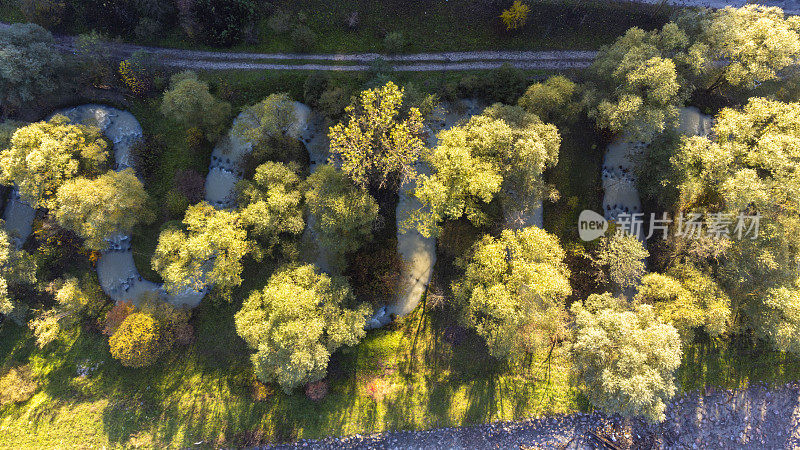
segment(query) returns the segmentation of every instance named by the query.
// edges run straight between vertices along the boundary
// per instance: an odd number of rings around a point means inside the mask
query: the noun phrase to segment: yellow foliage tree
[[[524,26],[527,21],[530,10],[529,6],[520,0],[515,0],[511,7],[503,11],[500,17],[507,29],[509,31],[518,29]]]

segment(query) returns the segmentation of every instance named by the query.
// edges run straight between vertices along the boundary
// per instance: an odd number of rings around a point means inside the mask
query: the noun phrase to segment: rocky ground
[[[574,449],[602,448],[611,449],[642,448],[685,449],[718,448],[744,448],[775,449],[800,447],[800,383],[769,389],[758,385],[737,391],[715,390],[686,395],[674,400],[668,407],[666,422],[654,426],[638,420],[624,420],[599,414],[577,414],[511,422],[502,422],[459,428],[445,428],[423,431],[404,431],[326,439],[318,441],[301,441],[272,448],[365,449],[472,449],[478,448],[523,449],[543,448]]]

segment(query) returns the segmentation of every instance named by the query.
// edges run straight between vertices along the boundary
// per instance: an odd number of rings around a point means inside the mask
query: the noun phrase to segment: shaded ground
[[[394,432],[365,436],[356,435],[340,439],[327,439],[319,441],[302,441],[274,448],[346,448],[350,449],[413,448],[427,449],[522,448],[629,448],[797,448],[800,443],[800,385],[794,383],[770,390],[758,385],[740,390],[710,390],[702,394],[690,394],[674,400],[668,407],[666,421],[659,425],[652,425],[639,421],[625,421],[600,414],[577,414],[514,422],[498,422],[470,427],[449,428],[412,432]]]

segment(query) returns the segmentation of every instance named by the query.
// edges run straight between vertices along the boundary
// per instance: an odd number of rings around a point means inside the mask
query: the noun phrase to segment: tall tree
[[[571,292],[569,281],[569,270],[564,263],[564,252],[555,237],[537,227],[531,227],[516,231],[504,230],[499,239],[486,235],[476,244],[466,264],[465,276],[452,286],[456,298],[464,305],[465,321],[477,331],[486,341],[491,355],[497,358],[505,358],[524,351],[534,352],[546,345],[553,345],[566,334],[566,313],[563,302]]]
[[[10,147],[0,152],[0,183],[17,185],[21,198],[34,207],[54,208],[54,198],[59,187],[68,180],[80,175],[95,176],[100,173],[108,159],[108,145],[98,128],[70,123],[65,116],[56,115],[48,122],[39,122],[17,129],[11,138]]]
[[[174,75],[171,79],[170,87],[164,94],[161,106],[161,111],[163,115],[187,127],[200,127],[210,141],[215,141],[222,133],[231,113],[231,105],[214,97],[209,91],[208,83],[199,80],[194,72],[188,71]]]
[[[320,245],[328,251],[336,265],[343,265],[345,254],[355,251],[372,239],[372,227],[378,215],[378,205],[369,193],[355,186],[347,176],[330,165],[325,165],[319,169],[306,180],[304,185],[306,204],[309,212],[315,219],[312,223]]]
[[[252,355],[256,376],[264,382],[276,382],[288,393],[297,386],[320,380],[325,376],[330,355],[342,346],[354,346],[365,336],[364,326],[371,309],[365,304],[355,305],[354,298],[344,279],[318,273],[312,264],[298,267],[288,266],[275,273],[262,291],[253,291],[235,317],[236,328],[238,333],[256,353]]]
[[[701,71],[704,60],[698,57],[705,47],[693,44],[686,32],[674,23],[668,23],[660,30],[647,32],[635,27],[630,29],[610,46],[603,47],[590,69],[593,82],[587,90],[586,101],[589,107],[589,115],[597,121],[598,126],[616,132],[626,131],[636,138],[647,140],[676,122],[678,117],[678,108],[688,97],[692,89],[691,82]]]
[[[238,187],[242,221],[244,225],[261,244],[254,251],[268,255],[272,254],[276,246],[280,246],[285,254],[295,253],[292,249],[291,238],[299,235],[303,232],[305,225],[303,218],[302,195],[300,188],[300,179],[296,172],[296,167],[290,167],[280,163],[268,162],[258,167],[254,179],[240,182]]]
[[[598,247],[595,262],[602,269],[607,280],[616,293],[622,293],[626,290],[637,286],[646,271],[645,259],[650,255],[638,238],[628,233],[602,238]]]
[[[78,178],[67,181],[58,189],[55,200],[55,217],[60,225],[75,232],[84,238],[88,247],[94,250],[104,250],[108,245],[105,239],[117,233],[129,234],[137,224],[151,222],[155,218],[148,202],[148,196],[142,185],[131,168],[120,172],[110,171],[96,179]]]
[[[678,330],[684,342],[692,342],[696,331],[701,329],[715,339],[721,336],[731,327],[731,310],[730,299],[713,277],[690,265],[679,264],[672,267],[664,274],[653,273],[643,276],[635,301],[652,305],[656,313],[664,322],[673,324]]]
[[[415,164],[425,149],[425,145],[421,137],[423,126],[422,116],[418,108],[411,107],[406,115],[402,110],[404,90],[390,82],[383,86],[361,92],[358,100],[345,109],[346,119],[329,129],[331,156],[341,162],[343,171],[360,187],[382,188],[386,187],[395,188],[407,180],[416,178]]]
[[[489,220],[484,208],[499,194],[506,207],[530,209],[549,191],[541,176],[545,169],[557,163],[561,139],[557,129],[554,125],[544,123],[536,116],[527,112],[520,107],[496,104],[488,108],[480,115],[472,117],[466,124],[440,132],[438,146],[426,157],[433,171],[432,175],[421,175],[414,194],[425,207],[412,217],[421,233],[426,236],[438,233],[439,223],[446,219],[455,220],[465,215],[474,225],[485,225]]]
[[[677,208],[680,212],[707,211],[706,217],[714,218],[703,224],[704,234],[718,233],[717,246],[727,249],[719,267],[721,281],[731,296],[737,315],[745,319],[744,326],[782,350],[800,351],[800,334],[786,331],[800,327],[800,317],[795,312],[800,306],[800,296],[796,295],[798,286],[800,256],[798,252],[800,231],[800,175],[800,104],[779,102],[754,97],[742,109],[724,109],[717,116],[712,137],[697,137],[685,139],[671,160],[680,193]]]
[[[681,361],[681,344],[677,330],[671,325],[663,323],[649,305],[639,305],[632,311],[624,299],[615,298],[608,294],[599,295],[593,294],[586,301],[585,307],[581,302],[576,302],[570,307],[575,317],[575,336],[572,351],[575,364],[586,386],[586,394],[592,404],[610,414],[616,413],[625,416],[641,416],[653,422],[665,420],[666,403],[676,392],[674,373]]]
[[[187,229],[167,229],[161,232],[152,261],[152,267],[161,275],[165,282],[165,288],[170,292],[178,292],[189,287],[199,289],[212,285],[219,289],[224,296],[229,296],[232,289],[241,284],[242,260],[250,250],[247,234],[239,214],[233,211],[218,210],[204,202],[188,207],[183,223]]]
[[[55,47],[55,42],[50,32],[35,24],[13,24],[6,28],[0,28],[0,116],[7,116],[13,109],[18,108],[26,103],[38,101],[39,99],[52,93],[57,89],[59,72],[64,68],[63,59]]]
[[[103,292],[94,274],[87,274],[79,280],[75,276],[57,280],[50,285],[48,291],[52,291],[56,303],[54,307],[41,311],[37,315],[28,325],[33,332],[38,346],[42,348],[54,341],[64,332],[76,326],[84,319],[97,319],[106,303],[107,298]]]

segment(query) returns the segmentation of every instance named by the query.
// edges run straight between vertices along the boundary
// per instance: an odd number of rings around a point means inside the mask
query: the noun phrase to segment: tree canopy
[[[108,159],[108,145],[98,128],[77,124],[71,124],[65,116],[56,115],[48,122],[39,122],[19,128],[13,134],[9,148],[0,151],[0,182],[7,185],[16,184],[22,199],[34,207],[44,207],[54,209],[54,198],[59,187],[68,180],[80,175],[94,176],[100,173]]]
[[[624,233],[602,238],[597,249],[596,264],[602,269],[607,280],[618,294],[630,288],[636,287],[646,272],[645,260],[649,255],[642,242],[636,237],[630,234]]]
[[[15,23],[6,28],[0,28],[0,115],[7,114],[9,108],[17,108],[25,103],[37,101],[43,97],[54,92],[58,86],[57,80],[60,72],[64,66],[62,57],[55,47],[55,41],[50,33],[39,25]]]
[[[355,102],[345,109],[346,119],[330,128],[329,135],[331,157],[341,162],[342,170],[360,187],[396,188],[407,180],[416,178],[415,164],[426,148],[422,139],[423,123],[422,115],[417,107],[411,107],[406,115],[402,110],[404,90],[390,82],[383,86],[363,91]]]
[[[439,132],[439,143],[427,156],[428,163],[432,169],[432,175],[420,175],[417,188],[414,193],[424,207],[412,217],[420,232],[426,236],[438,233],[438,224],[445,219],[455,220],[465,216],[475,225],[486,225],[489,217],[483,208],[500,194],[505,207],[531,210],[548,190],[541,176],[544,170],[557,164],[561,139],[557,129],[554,125],[544,123],[536,116],[525,111],[521,107],[495,104],[463,125]]]
[[[320,245],[327,250],[335,263],[342,266],[344,255],[355,251],[372,239],[373,224],[378,216],[378,205],[369,193],[355,186],[347,176],[330,165],[325,165],[316,170],[304,183],[306,205],[310,214],[314,216],[312,225]]]
[[[545,122],[552,123],[571,123],[580,111],[580,105],[577,98],[578,85],[562,75],[550,76],[546,81],[532,84],[518,100],[518,105],[530,113],[536,115]]]
[[[800,349],[800,335],[785,330],[800,327],[800,319],[793,311],[800,307],[796,290],[800,258],[798,236],[800,229],[800,184],[797,169],[800,165],[800,104],[780,102],[754,97],[741,109],[723,109],[717,116],[712,137],[696,137],[684,139],[671,160],[678,181],[679,199],[677,207],[682,211],[704,210],[728,224],[728,230],[720,236],[718,246],[727,249],[721,261],[720,278],[731,296],[735,307],[746,319],[746,327],[781,349]],[[753,228],[757,223],[758,237]]]
[[[272,254],[276,246],[281,246],[285,253],[293,254],[290,243],[291,237],[300,235],[306,226],[303,217],[301,183],[295,167],[291,167],[281,163],[268,162],[257,167],[254,179],[240,182],[238,186],[241,218],[244,225],[261,244],[255,251],[268,255]]]
[[[0,220],[0,314],[7,315],[11,313],[18,304],[18,299],[15,293],[16,288],[23,285],[30,285],[36,282],[36,265],[34,261],[26,252],[17,249],[9,237],[3,226],[3,222]]]
[[[75,232],[84,238],[88,247],[94,250],[104,250],[108,245],[105,239],[117,233],[127,234],[131,232],[133,227],[141,223],[147,223],[154,219],[148,200],[148,196],[142,185],[131,168],[119,172],[110,171],[94,179],[78,178],[67,181],[58,189],[55,200],[55,216],[60,225]]]
[[[523,351],[533,352],[562,338],[566,331],[564,301],[570,295],[569,270],[564,263],[564,252],[556,238],[536,226],[515,231],[504,230],[499,239],[486,234],[475,246],[467,263],[464,277],[453,285],[454,296],[464,305],[465,321],[477,331],[486,341],[491,355],[497,358],[504,358]]]
[[[586,394],[593,405],[609,413],[615,413],[625,416],[641,416],[651,421],[663,421],[665,417],[666,402],[673,397],[676,391],[674,373],[681,361],[681,343],[677,330],[671,325],[663,323],[650,305],[639,305],[631,310],[624,299],[617,299],[608,294],[593,294],[586,301],[585,307],[581,302],[576,302],[570,307],[575,317],[575,335],[572,347],[573,358],[586,386]]]
[[[214,97],[209,91],[208,83],[198,79],[194,72],[187,71],[172,76],[169,89],[165,91],[161,105],[161,111],[163,115],[187,127],[199,127],[211,142],[215,141],[222,133],[231,113],[231,105]]]
[[[354,305],[354,298],[344,279],[318,273],[312,264],[296,267],[288,266],[272,275],[263,290],[252,292],[235,316],[236,329],[238,333],[256,353],[251,356],[257,377],[264,382],[277,382],[287,393],[298,386],[319,380],[325,376],[330,355],[342,346],[354,346],[366,335],[364,327],[370,311],[366,304]]]
[[[286,93],[271,94],[260,102],[245,108],[245,120],[238,121],[234,126],[234,131],[256,147],[262,147],[270,144],[271,140],[295,139],[299,136],[291,136],[292,126],[296,119],[294,104]]]
[[[185,229],[168,228],[161,232],[152,261],[152,267],[161,275],[165,282],[165,288],[170,292],[175,293],[187,288],[200,289],[213,284],[225,295],[229,295],[231,289],[241,284],[242,260],[250,250],[250,244],[240,216],[237,212],[216,209],[204,201],[188,208],[183,221]]]

